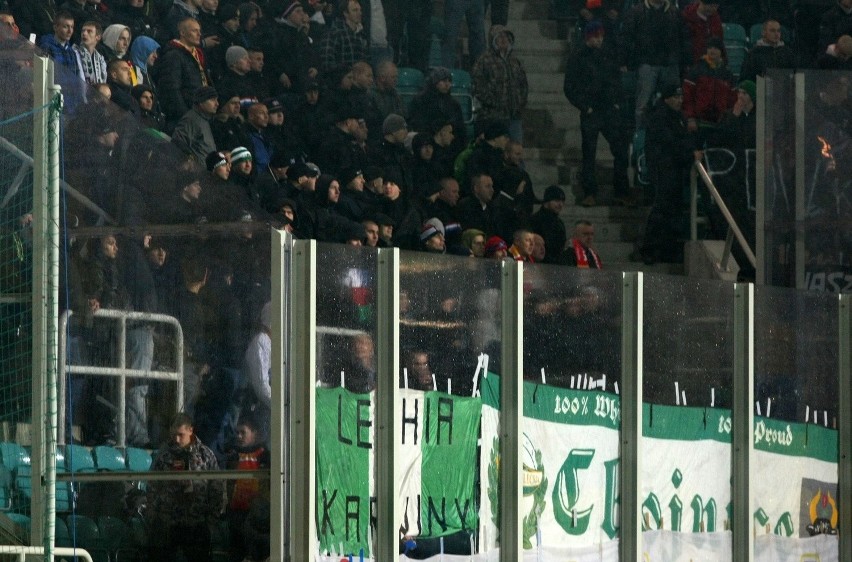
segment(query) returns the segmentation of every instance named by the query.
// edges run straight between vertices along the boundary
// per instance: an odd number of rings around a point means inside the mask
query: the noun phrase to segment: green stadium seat
[[[122,471],[126,469],[125,460],[124,456],[120,450],[116,448],[108,446],[95,446],[92,451],[92,455],[94,459],[96,467],[98,471]]]
[[[76,545],[87,550],[91,555],[94,562],[110,562],[110,558],[103,539],[102,540],[97,524],[87,516],[73,514],[68,516],[67,521],[70,535],[76,539]]]
[[[470,73],[461,69],[451,69],[453,85],[453,92],[470,92],[472,87],[472,79]]]
[[[110,556],[111,560],[118,562],[137,560],[140,554],[135,547],[133,541],[133,537],[128,527],[122,520],[115,517],[104,516],[98,518],[97,523],[102,541]]]
[[[24,540],[23,544],[29,544],[29,534],[31,527],[31,518],[27,515],[11,512],[4,515],[21,529],[21,538]]]
[[[95,464],[89,449],[80,445],[68,444],[66,447],[66,467],[69,472],[96,472]]]

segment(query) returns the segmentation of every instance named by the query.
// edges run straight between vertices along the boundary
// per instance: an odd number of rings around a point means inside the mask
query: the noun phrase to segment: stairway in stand
[[[579,112],[565,99],[562,91],[565,61],[569,51],[569,38],[576,35],[570,25],[560,24],[548,17],[549,0],[511,0],[508,27],[515,35],[514,53],[524,64],[530,86],[529,102],[524,114],[524,139],[526,168],[532,179],[537,195],[541,196],[547,185],[557,184],[565,188],[567,199],[565,208],[561,216],[570,232],[576,220],[587,219],[596,226],[596,246],[606,268],[610,270],[640,271],[678,274],[684,271],[680,264],[658,264],[651,266],[628,261],[646,220],[648,207],[630,208],[607,205],[612,197],[612,159],[605,139],[599,138],[597,159],[599,184],[598,206],[584,207],[574,204],[582,199],[582,188],[580,183],[581,145]]]

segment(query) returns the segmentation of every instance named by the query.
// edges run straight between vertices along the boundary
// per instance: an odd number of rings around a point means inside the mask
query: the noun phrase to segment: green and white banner
[[[618,396],[592,391],[577,391],[527,383],[524,390],[523,470],[524,474],[523,536],[526,548],[566,548],[573,556],[576,550],[604,544],[617,539],[619,523],[619,450],[620,404]],[[730,412],[718,409],[644,405],[642,495],[644,528],[649,532],[644,535],[646,560],[730,560],[730,469]],[[754,533],[775,536],[774,542],[758,541],[758,560],[800,560],[769,554],[779,544],[787,544],[785,553],[810,552],[816,543],[823,544],[818,560],[837,560],[837,508],[835,501],[837,482],[837,432],[823,427],[756,418],[754,438],[756,475],[751,481],[757,508],[754,518]],[[499,377],[491,375],[483,381],[480,544],[485,550],[497,549],[496,484],[498,466]],[[827,536],[829,548],[813,536]],[[591,554],[576,560],[604,560]]]
[[[524,390],[524,425],[523,448],[524,499],[521,511],[526,561],[617,561],[620,518],[619,453],[620,397],[600,392],[571,390],[527,383]],[[401,391],[402,436],[400,446],[400,528],[414,537],[440,537],[459,532],[478,534],[478,555],[459,557],[444,556],[444,560],[494,561],[499,552],[497,483],[499,476],[499,377],[492,374],[482,381],[481,398],[463,398],[436,392]],[[643,548],[646,562],[731,561],[730,504],[730,411],[719,409],[644,405],[642,493]],[[754,436],[754,476],[751,483],[757,508],[753,518],[756,558],[759,562],[837,561],[837,432],[820,426],[756,418]],[[370,555],[370,529],[375,517],[372,458],[374,441],[372,395],[350,393],[342,389],[317,389],[317,526],[321,552]],[[476,482],[477,454],[479,463],[479,489]]]
[[[461,531],[473,534],[478,527],[475,482],[481,406],[481,399],[447,395],[443,393],[405,390],[401,393],[402,433],[400,448],[400,526],[410,536],[440,537]],[[372,394],[354,394],[342,389],[318,389],[316,396],[317,529],[321,552],[370,553],[369,529],[375,518],[372,459],[374,442]]]

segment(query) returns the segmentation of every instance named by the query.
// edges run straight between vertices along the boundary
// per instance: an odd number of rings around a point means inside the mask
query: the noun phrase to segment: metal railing
[[[26,546],[0,545],[0,554],[12,554],[17,555],[18,562],[25,562],[27,555],[44,555],[45,551],[44,547],[36,546]],[[55,547],[52,549],[54,556],[60,557],[79,557],[89,562],[93,562],[91,555],[84,549],[76,547]]]
[[[126,403],[125,387],[127,378],[172,381],[177,383],[176,402],[176,412],[181,411],[183,405],[184,385],[183,369],[184,355],[182,329],[177,319],[169,315],[109,309],[101,309],[93,314],[94,319],[109,319],[118,321],[117,348],[118,367],[106,367],[90,365],[67,365],[67,328],[72,311],[64,311],[60,318],[59,330],[58,377],[58,444],[65,444],[66,416],[65,408],[66,402],[66,378],[67,374],[113,377],[119,378],[118,407],[118,425],[117,446],[122,447],[126,446],[126,423],[125,419]],[[126,367],[127,321],[165,324],[173,326],[175,330],[176,367],[174,371],[146,370],[130,369]]]
[[[721,271],[729,271],[728,264],[734,239],[736,239],[752,267],[756,267],[756,257],[731,213],[707,171],[701,162],[695,162],[691,175],[690,188],[690,228],[691,240],[698,240],[697,227],[699,220],[697,206],[697,178],[700,176],[705,186],[728,224],[728,230],[721,262],[717,265]]]

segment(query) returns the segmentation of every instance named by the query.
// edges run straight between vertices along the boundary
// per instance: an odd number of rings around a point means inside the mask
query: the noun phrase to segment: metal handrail
[[[126,397],[124,391],[127,377],[172,381],[177,383],[176,402],[176,412],[182,411],[183,403],[184,385],[183,364],[184,358],[182,329],[178,320],[169,315],[110,309],[100,309],[92,315],[96,319],[108,319],[117,320],[119,324],[118,347],[118,367],[102,367],[90,365],[67,365],[66,346],[67,327],[72,311],[67,309],[60,317],[59,330],[58,384],[58,444],[65,444],[65,413],[66,374],[118,377],[120,379],[118,431],[117,445],[123,448],[126,444],[126,430],[125,423]],[[126,321],[138,321],[171,325],[176,329],[176,367],[174,371],[148,371],[126,368]]]
[[[0,545],[0,554],[16,554],[19,562],[24,562],[27,555],[44,555],[45,547],[39,546]],[[54,556],[73,557],[79,557],[89,562],[93,562],[91,555],[87,550],[77,547],[55,547],[52,549]]]
[[[756,257],[711,178],[702,163],[695,161],[691,177],[691,197],[690,208],[691,230],[691,240],[697,240],[697,176],[701,177],[705,186],[719,208],[729,227],[720,267],[724,271],[726,271],[734,238],[736,239],[751,265],[756,268]]]

